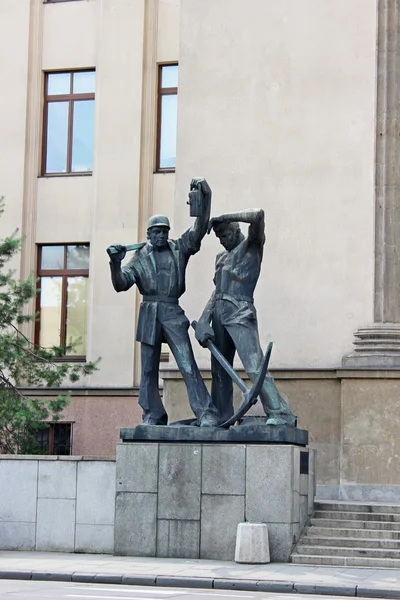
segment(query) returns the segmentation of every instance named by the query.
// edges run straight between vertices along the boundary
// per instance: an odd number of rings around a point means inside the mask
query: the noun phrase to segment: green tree
[[[58,420],[69,400],[68,382],[76,382],[83,376],[93,373],[96,369],[99,361],[74,364],[56,362],[53,358],[61,356],[72,350],[79,340],[66,348],[57,346],[45,348],[33,344],[20,330],[21,324],[35,320],[36,316],[27,313],[27,304],[37,295],[37,284],[34,275],[25,280],[18,280],[14,271],[8,267],[9,261],[21,251],[22,241],[17,229],[12,235],[0,240],[0,453],[38,453],[39,449],[35,437],[35,430],[47,420]],[[21,387],[65,387],[65,392],[57,397],[43,398],[30,397],[21,391]],[[4,210],[4,203],[0,198],[0,217]]]

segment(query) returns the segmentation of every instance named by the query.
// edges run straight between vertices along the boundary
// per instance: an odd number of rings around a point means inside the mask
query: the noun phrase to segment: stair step
[[[400,514],[400,503],[396,504],[385,504],[379,503],[367,504],[360,502],[332,501],[316,501],[314,504],[315,510],[349,512],[363,512]]]
[[[361,512],[340,511],[316,510],[314,512],[314,518],[333,519],[339,519],[369,521],[398,522],[400,523],[400,514],[392,513]]]
[[[308,534],[301,538],[301,544],[304,544],[308,546],[325,546],[366,548],[385,549],[395,549],[400,550],[400,540],[372,538],[346,537],[327,537]]]
[[[339,556],[346,557],[360,557],[398,559],[400,563],[400,549],[395,550],[391,549],[351,547],[353,548],[330,546],[322,546],[306,545],[307,540],[300,540],[296,550],[299,554],[310,555]]]
[[[291,555],[291,562],[297,564],[321,565],[338,566],[370,567],[375,568],[385,568],[389,569],[391,568],[400,569],[400,559],[395,559],[360,557],[334,556],[310,555],[304,555],[296,552]]]
[[[372,538],[376,539],[380,538],[398,540],[400,541],[400,531],[394,531],[386,529],[381,530],[377,529],[357,529],[353,528],[321,527],[317,525],[309,526],[306,531],[307,536],[322,536],[327,538],[334,537],[344,537],[342,538],[351,537]]]
[[[348,528],[361,529],[359,528],[371,529],[400,531],[400,522],[382,521],[371,521],[365,522],[357,520],[349,520],[337,518],[326,519],[313,517],[310,524],[322,527],[328,527]]]

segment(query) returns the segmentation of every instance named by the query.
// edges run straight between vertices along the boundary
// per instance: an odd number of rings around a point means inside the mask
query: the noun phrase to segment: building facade
[[[106,246],[116,242],[127,244],[145,240],[148,216],[158,212],[170,216],[172,237],[177,236],[191,224],[186,200],[191,177],[204,174],[213,189],[212,215],[257,205],[265,210],[267,240],[256,299],[262,345],[273,339],[272,372],[318,452],[319,496],[399,500],[400,312],[398,117],[399,6],[397,0],[249,0],[51,0],[2,0],[0,11],[0,71],[6,84],[0,100],[1,161],[0,192],[7,200],[0,226],[3,236],[19,226],[26,240],[17,268],[24,277],[34,270],[41,279],[40,309],[40,324],[25,333],[44,345],[80,337],[80,345],[65,360],[102,357],[100,370],[77,385],[63,420],[71,425],[73,454],[112,455],[120,427],[138,424],[139,349],[134,336],[140,297],[135,289],[118,296],[111,287]],[[201,251],[191,259],[187,272],[187,290],[181,302],[190,320],[198,318],[211,292],[217,241],[212,234],[203,241]],[[185,388],[171,357],[161,364],[165,401],[171,420],[189,416]],[[194,342],[194,350],[205,379],[209,382],[209,355]]]

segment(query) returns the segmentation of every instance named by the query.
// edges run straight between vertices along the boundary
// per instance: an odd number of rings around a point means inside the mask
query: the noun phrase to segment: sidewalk
[[[107,555],[70,554],[64,553],[0,551],[0,579],[22,579],[142,585],[245,590],[282,593],[281,592],[309,594],[389,598],[400,598],[400,570],[345,567],[324,567],[277,563],[262,565],[241,565],[234,562],[205,560],[128,557],[119,557]]]

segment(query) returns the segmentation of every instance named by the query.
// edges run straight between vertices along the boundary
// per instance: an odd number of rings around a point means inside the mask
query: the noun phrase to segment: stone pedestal
[[[196,443],[131,441],[117,446],[116,506],[115,519],[115,555],[146,556],[234,560],[237,526],[243,522],[267,523],[272,561],[287,561],[312,508],[314,489],[314,452],[292,444]]]

